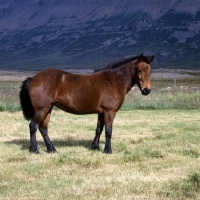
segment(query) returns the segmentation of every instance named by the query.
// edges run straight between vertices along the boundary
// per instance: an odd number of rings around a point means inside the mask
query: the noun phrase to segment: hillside
[[[142,53],[155,55],[156,59],[153,65],[157,68],[198,68],[200,63],[200,0],[193,2],[189,0],[167,0],[163,1],[155,0],[109,0],[105,1],[101,0],[95,2],[92,0],[73,1],[69,0],[34,0],[30,1],[22,0],[2,0],[0,3],[0,69],[41,69],[49,67],[72,68],[98,68],[103,66],[109,62],[131,54],[138,54]]]

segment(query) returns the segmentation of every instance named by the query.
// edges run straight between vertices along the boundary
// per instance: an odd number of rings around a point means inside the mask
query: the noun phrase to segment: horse
[[[151,90],[150,80],[151,68],[150,63],[154,60],[154,56],[145,56],[142,54],[138,56],[129,56],[116,62],[110,63],[104,68],[97,70],[90,74],[75,74],[69,73],[60,69],[53,68],[45,69],[34,76],[26,78],[22,83],[19,94],[20,102],[24,118],[30,122],[29,126],[30,132],[30,152],[39,153],[36,138],[36,131],[39,130],[45,142],[48,153],[52,153],[57,152],[48,134],[48,126],[53,106],[55,106],[64,111],[73,114],[79,115],[96,113],[98,116],[95,136],[91,146],[92,150],[100,150],[99,145],[100,136],[105,125],[105,135],[106,139],[105,144],[104,153],[112,153],[111,142],[112,130],[113,122],[117,112],[123,104],[126,95],[136,83],[139,88],[142,95],[148,95]]]

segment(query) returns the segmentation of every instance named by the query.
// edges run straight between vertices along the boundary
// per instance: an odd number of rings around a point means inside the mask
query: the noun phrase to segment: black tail
[[[27,79],[23,81],[19,95],[21,107],[23,112],[24,118],[28,120],[32,119],[34,115],[34,111],[35,112],[31,102],[28,90],[29,85],[32,78],[30,77],[27,78]]]

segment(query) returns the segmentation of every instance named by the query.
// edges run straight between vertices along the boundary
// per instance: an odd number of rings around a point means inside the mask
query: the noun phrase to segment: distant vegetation
[[[12,111],[10,112],[18,111],[22,108],[20,108],[19,99],[19,95],[18,95],[21,82],[13,81],[0,81],[0,111]]]
[[[123,110],[142,109],[193,109],[200,108],[200,91],[198,90],[178,90],[160,91],[156,90],[158,91],[152,91],[150,95],[146,97],[140,95],[140,94],[132,92],[130,92],[129,96],[128,94],[125,101],[121,109]]]

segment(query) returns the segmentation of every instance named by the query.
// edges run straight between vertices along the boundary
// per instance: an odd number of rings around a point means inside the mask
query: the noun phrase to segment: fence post
[[[174,89],[176,89],[176,79],[174,79]]]

